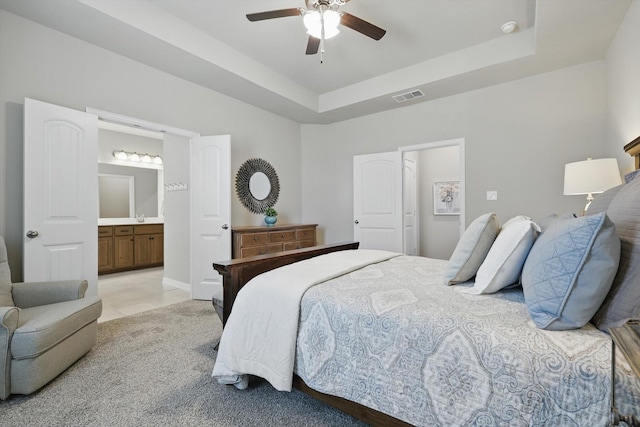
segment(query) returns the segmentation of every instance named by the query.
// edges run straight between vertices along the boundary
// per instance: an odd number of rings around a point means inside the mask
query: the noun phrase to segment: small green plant
[[[272,216],[274,217],[278,215],[277,211],[272,207],[270,207],[266,209],[264,213],[265,213],[266,216]]]

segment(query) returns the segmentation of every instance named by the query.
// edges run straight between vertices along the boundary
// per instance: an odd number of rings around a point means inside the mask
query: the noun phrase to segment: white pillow
[[[540,229],[530,218],[523,216],[516,216],[504,224],[487,255],[477,272],[473,288],[464,289],[465,292],[475,294],[484,294],[496,292],[508,286],[518,283],[525,261],[530,250]]]
[[[499,231],[499,225],[495,213],[487,213],[475,219],[464,232],[455,249],[448,263],[444,273],[444,283],[450,285],[464,282],[475,276],[479,268],[489,251]]]

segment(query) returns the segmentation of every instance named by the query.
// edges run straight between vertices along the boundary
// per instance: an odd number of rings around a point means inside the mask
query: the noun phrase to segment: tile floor
[[[189,292],[175,287],[162,284],[163,268],[159,267],[128,272],[116,273],[99,276],[98,285],[98,292],[102,299],[103,305],[103,310],[98,322],[103,322],[184,301],[190,299]]]

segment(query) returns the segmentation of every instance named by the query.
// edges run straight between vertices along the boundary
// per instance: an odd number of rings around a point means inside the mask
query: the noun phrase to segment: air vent
[[[393,98],[397,103],[400,103],[408,101],[417,98],[423,97],[424,93],[419,89],[418,89],[408,92],[397,95],[394,95]]]

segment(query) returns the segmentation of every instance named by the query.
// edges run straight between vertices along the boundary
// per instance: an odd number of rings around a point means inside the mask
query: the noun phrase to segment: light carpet
[[[215,346],[219,339],[222,328],[210,302],[188,301],[135,315],[98,324],[98,341],[92,350],[56,379],[30,396],[15,395],[0,403],[0,425],[17,426],[364,426],[365,424],[296,390],[290,393],[277,391],[264,380],[253,378],[248,390],[238,390],[231,386],[220,385],[210,377],[216,355]]]

